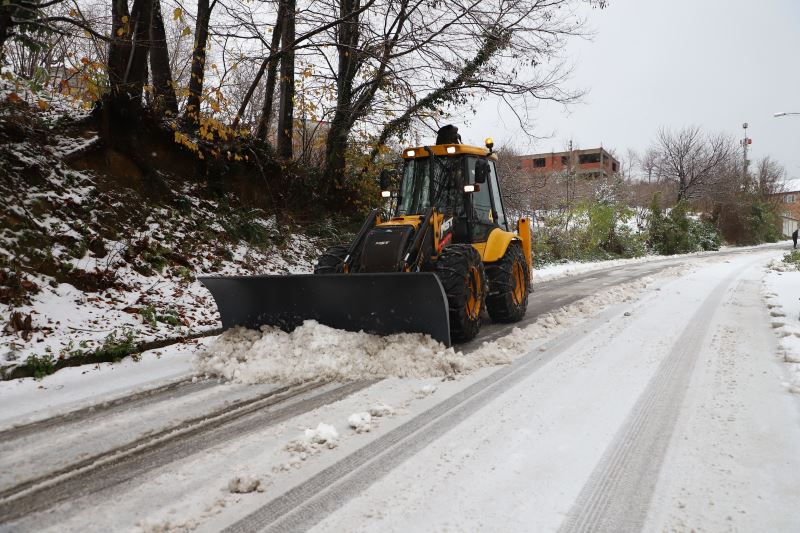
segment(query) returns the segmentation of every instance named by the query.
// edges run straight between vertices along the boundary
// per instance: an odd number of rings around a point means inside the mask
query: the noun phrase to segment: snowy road
[[[786,392],[786,370],[777,356],[777,340],[762,293],[766,262],[782,253],[761,249],[708,257],[633,264],[540,284],[533,298],[528,320],[611,286],[629,287],[625,301],[609,302],[586,319],[532,345],[510,365],[488,367],[453,380],[437,378],[288,387],[186,382],[124,401],[84,408],[62,418],[0,430],[0,530],[15,531],[221,531],[514,531],[800,531],[800,397]],[[316,428],[320,422],[335,426],[339,436],[302,440],[303,428]],[[348,416],[373,410],[365,433],[348,428]],[[510,329],[493,325],[485,329],[483,341],[503,337]],[[256,479],[261,484],[238,493],[239,481]],[[465,353],[479,346],[474,343],[460,347]]]

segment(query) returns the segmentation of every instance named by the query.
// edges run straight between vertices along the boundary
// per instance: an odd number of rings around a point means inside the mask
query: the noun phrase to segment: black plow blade
[[[263,325],[277,326],[288,333],[310,318],[333,328],[356,332],[361,331],[382,335],[404,332],[423,333],[446,345],[451,346],[447,300],[440,282],[434,273],[370,273],[366,274],[228,276],[224,277],[199,277],[200,281],[209,289],[218,307],[224,329],[240,326],[255,329]]]

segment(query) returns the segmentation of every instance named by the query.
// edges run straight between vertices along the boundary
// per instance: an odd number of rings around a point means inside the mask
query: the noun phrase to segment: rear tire
[[[314,268],[314,274],[329,274],[342,273],[343,269],[342,268],[349,249],[349,245],[339,245],[328,248],[319,258]]]
[[[480,330],[481,318],[481,312],[484,308],[487,289],[486,277],[480,255],[475,248],[467,244],[458,244],[445,247],[435,265],[434,270],[442,283],[448,302],[451,339],[455,342],[464,342],[473,339]]]
[[[530,273],[521,247],[512,243],[507,249],[503,257],[499,261],[485,264],[486,272],[489,282],[489,293],[486,299],[487,311],[494,322],[517,322],[523,318],[527,310],[530,282]]]

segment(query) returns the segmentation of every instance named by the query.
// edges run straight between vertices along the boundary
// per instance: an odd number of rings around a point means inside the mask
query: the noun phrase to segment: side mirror
[[[392,178],[398,174],[395,169],[384,168],[381,172],[379,178],[379,185],[382,192],[390,189]]]
[[[490,171],[490,167],[488,162],[484,159],[477,159],[475,167],[475,183],[479,184],[487,182]]]

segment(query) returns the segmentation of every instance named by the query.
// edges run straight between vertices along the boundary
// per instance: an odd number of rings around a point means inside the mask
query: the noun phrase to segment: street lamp
[[[778,117],[786,116],[791,115],[800,115],[800,112],[775,112],[773,116],[777,118]]]

